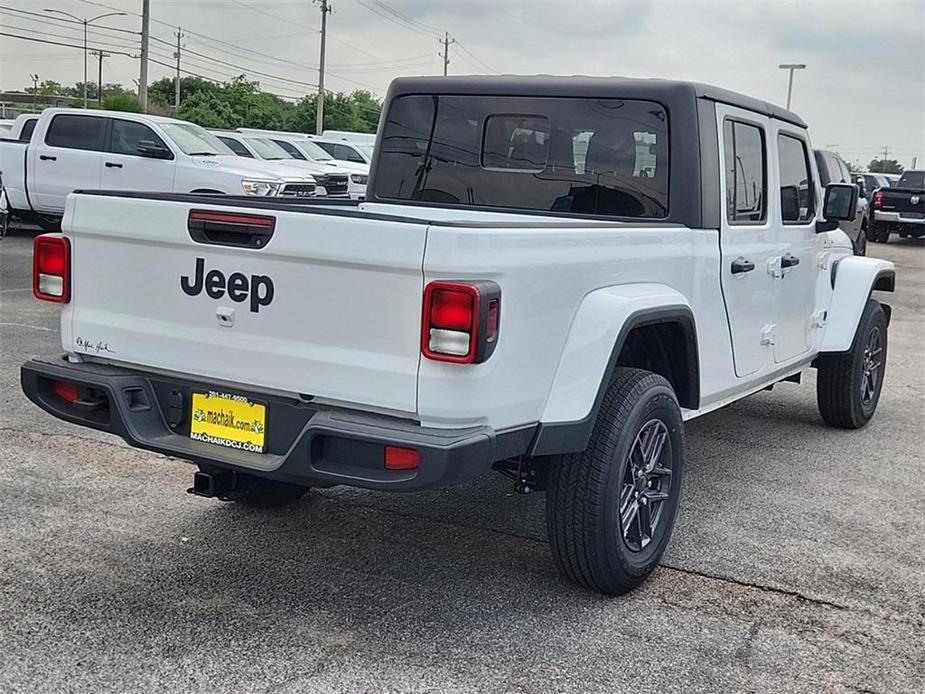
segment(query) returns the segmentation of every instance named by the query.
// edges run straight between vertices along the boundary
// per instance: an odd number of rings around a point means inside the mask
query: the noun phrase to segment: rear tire
[[[562,573],[574,582],[590,590],[613,595],[624,594],[641,584],[655,568],[668,542],[677,511],[682,480],[685,442],[681,413],[672,386],[660,375],[638,369],[620,368],[606,391],[586,451],[559,456],[551,464],[547,495],[547,529],[552,555]]]
[[[882,388],[887,356],[887,321],[883,309],[877,301],[869,299],[861,318],[852,347],[847,353],[822,355],[817,360],[817,401],[820,414],[825,422],[834,427],[856,429],[864,426],[872,418],[877,406]]]
[[[44,231],[50,233],[57,233],[61,232],[61,226],[62,218],[58,217],[49,217],[42,215],[35,215],[34,220],[37,225]]]
[[[882,222],[875,222],[874,227],[874,238],[880,243],[888,243],[890,234],[889,224]]]

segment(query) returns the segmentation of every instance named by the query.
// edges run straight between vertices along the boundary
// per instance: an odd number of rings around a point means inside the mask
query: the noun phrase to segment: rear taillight
[[[873,199],[873,207],[876,209],[881,209],[883,202],[883,191],[878,189],[874,192]]]
[[[481,363],[491,355],[497,342],[500,320],[500,288],[496,283],[488,281],[466,282],[435,281],[426,286],[424,296],[421,344],[422,354],[429,359],[455,363]]]
[[[70,295],[70,250],[69,241],[60,234],[46,234],[35,237],[33,251],[33,292],[35,297],[41,300],[59,303],[65,303],[69,301]]]

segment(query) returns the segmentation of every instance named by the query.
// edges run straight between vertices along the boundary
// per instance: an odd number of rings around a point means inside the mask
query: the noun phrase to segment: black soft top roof
[[[670,103],[686,98],[691,99],[701,98],[738,107],[781,120],[802,127],[807,127],[805,122],[793,112],[767,102],[724,89],[699,83],[658,79],[645,79],[617,77],[565,76],[541,75],[532,76],[503,75],[497,76],[407,77],[393,79],[389,89],[388,99],[405,94],[470,94],[526,96],[577,96],[593,98],[638,98]]]

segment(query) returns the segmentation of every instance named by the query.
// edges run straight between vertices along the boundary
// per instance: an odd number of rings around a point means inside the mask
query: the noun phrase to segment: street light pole
[[[787,94],[786,107],[789,111],[791,104],[792,90],[795,70],[802,70],[806,68],[806,64],[780,64],[778,69],[784,69],[789,70],[788,89]]]
[[[87,90],[88,76],[88,25],[97,20],[111,16],[126,16],[126,12],[111,12],[102,14],[92,18],[81,18],[67,12],[61,10],[44,8],[44,12],[64,15],[83,25],[83,44],[84,62],[83,95],[83,107],[88,109],[88,94]]]
[[[37,104],[38,86],[39,76],[36,72],[35,74],[30,74],[30,78],[34,82],[33,93],[33,110],[37,112]]]

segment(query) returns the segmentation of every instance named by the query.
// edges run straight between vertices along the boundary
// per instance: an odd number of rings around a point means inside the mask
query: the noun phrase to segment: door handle
[[[740,256],[733,261],[731,267],[731,273],[734,274],[746,273],[755,269],[755,264]]]
[[[108,168],[122,168],[124,164],[112,162],[105,162],[105,166]]]
[[[797,266],[800,262],[799,258],[787,252],[781,259],[781,268],[784,269],[791,267]]]
[[[39,159],[43,161],[56,161],[56,157],[55,156],[47,155],[41,155],[40,154]]]

